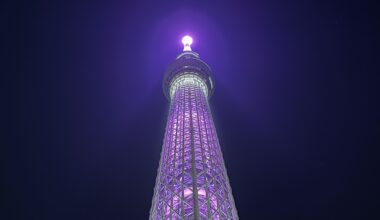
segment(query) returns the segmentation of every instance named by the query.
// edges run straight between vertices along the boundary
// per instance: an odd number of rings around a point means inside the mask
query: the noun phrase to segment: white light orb
[[[191,47],[190,47],[193,42],[193,40],[191,36],[187,35],[182,38],[182,42],[184,46],[184,51],[191,51]]]
[[[192,37],[187,35],[182,38],[182,43],[185,45],[191,45],[193,41]]]

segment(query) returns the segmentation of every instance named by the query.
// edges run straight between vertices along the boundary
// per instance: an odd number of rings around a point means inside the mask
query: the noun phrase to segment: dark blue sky
[[[26,1],[1,3],[1,17],[4,61],[3,80],[5,135],[2,146],[5,171],[1,180],[5,204],[1,208],[0,219],[147,219],[152,199],[169,103],[162,93],[162,79],[165,69],[182,49],[181,38],[185,33],[194,37],[193,49],[215,70],[216,90],[210,102],[240,219],[367,219],[375,206],[369,202],[369,147],[378,141],[379,128],[373,129],[378,124],[375,120],[376,104],[374,82],[369,78],[375,66],[372,58],[375,20],[369,4],[364,1],[293,1],[207,2],[203,1],[131,2],[121,1]]]

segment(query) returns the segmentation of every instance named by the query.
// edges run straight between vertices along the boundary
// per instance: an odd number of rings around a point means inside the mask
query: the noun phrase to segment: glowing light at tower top
[[[191,49],[191,45],[193,42],[193,40],[191,36],[187,35],[182,38],[182,42],[184,46],[183,52],[184,51],[192,51]]]

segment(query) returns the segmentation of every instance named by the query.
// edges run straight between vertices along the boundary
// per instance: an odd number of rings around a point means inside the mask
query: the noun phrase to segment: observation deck
[[[182,77],[185,75],[192,75],[202,80],[207,87],[207,91],[206,93],[209,99],[212,95],[214,90],[214,84],[215,86],[213,74],[211,68],[203,61],[199,58],[199,54],[195,52],[191,51],[190,47],[192,39],[190,43],[183,40],[184,46],[184,51],[178,55],[176,59],[168,68],[165,72],[163,80],[163,90],[166,97],[171,101],[171,89],[173,82],[175,82],[178,77]]]

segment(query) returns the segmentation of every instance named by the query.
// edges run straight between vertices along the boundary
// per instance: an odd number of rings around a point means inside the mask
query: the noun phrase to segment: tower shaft
[[[196,73],[188,72],[174,79],[170,87],[170,97],[171,95],[170,107],[163,146],[150,215],[150,219],[154,220],[161,219],[238,219],[238,218],[221,151],[207,98],[207,86],[202,79]]]

